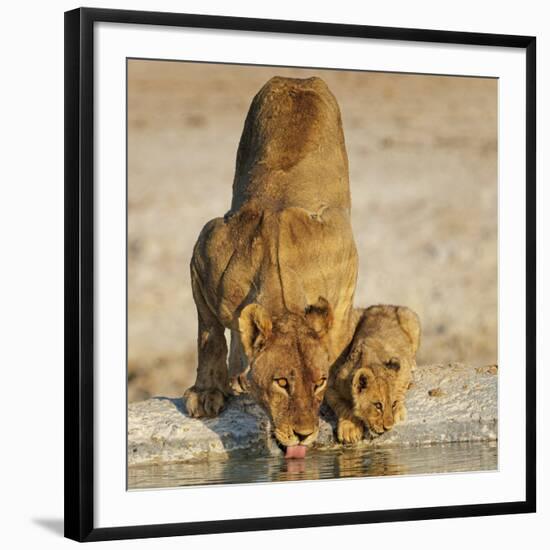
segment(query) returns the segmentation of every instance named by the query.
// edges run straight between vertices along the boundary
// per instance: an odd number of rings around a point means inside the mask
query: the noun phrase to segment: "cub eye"
[[[395,408],[397,405],[397,401],[394,401],[392,405],[392,408]]]
[[[315,384],[315,390],[317,390],[323,387],[325,384],[327,380],[327,378],[325,377],[321,377]]]
[[[275,379],[276,384],[282,388],[287,388],[288,386],[288,382],[286,378],[277,378],[279,379]]]
[[[374,404],[377,410],[381,411],[383,410],[383,406],[381,402],[375,402]]]
[[[400,362],[398,358],[393,357],[385,363],[385,366],[391,369],[395,370],[399,370],[400,368]]]

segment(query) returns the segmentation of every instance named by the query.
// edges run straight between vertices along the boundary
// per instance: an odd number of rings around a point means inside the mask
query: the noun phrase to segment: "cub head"
[[[310,306],[300,315],[290,313],[274,318],[259,304],[250,304],[243,309],[239,319],[239,328],[242,342],[249,364],[247,383],[249,392],[264,409],[271,419],[276,439],[282,446],[309,445],[317,438],[319,427],[319,410],[326,390],[329,364],[329,356],[326,338],[333,319],[331,307],[323,297],[317,303]]]
[[[403,402],[404,393],[408,387],[412,371],[416,363],[415,358],[420,340],[420,323],[417,315],[408,308],[400,306],[373,306],[365,310],[352,341],[352,350],[347,359],[348,371],[347,385],[349,384],[354,413],[369,429],[374,434],[381,434],[391,429],[396,422],[403,420],[406,412]]]
[[[396,376],[400,367],[398,359],[393,359],[386,365],[371,365],[361,364],[352,371],[351,390],[354,413],[374,434],[379,435],[393,428],[395,423],[394,416],[399,404],[395,397]]]

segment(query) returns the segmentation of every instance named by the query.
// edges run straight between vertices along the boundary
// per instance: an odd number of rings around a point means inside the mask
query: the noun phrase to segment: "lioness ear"
[[[262,349],[272,332],[272,321],[268,312],[260,304],[248,304],[241,312],[239,319],[239,330],[242,342],[246,355],[251,358]]]
[[[366,367],[362,367],[355,370],[352,380],[352,393],[355,395],[360,393],[364,391],[368,388],[369,384],[369,371]]]
[[[332,308],[326,299],[322,297],[319,297],[318,301],[314,304],[308,306],[305,311],[306,321],[309,326],[320,336],[324,336],[332,326],[333,320],[333,312]]]
[[[398,307],[396,312],[401,328],[407,335],[411,341],[414,355],[416,353],[420,344],[420,336],[421,332],[420,321],[418,315],[410,309],[406,307]]]

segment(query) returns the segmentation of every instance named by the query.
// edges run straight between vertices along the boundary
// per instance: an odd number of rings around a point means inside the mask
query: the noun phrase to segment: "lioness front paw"
[[[405,422],[407,418],[407,410],[403,402],[398,402],[396,405],[394,413],[394,421],[397,425],[397,423]]]
[[[235,377],[230,380],[230,389],[234,395],[239,395],[243,394],[248,393],[248,384],[245,372]]]
[[[201,390],[191,386],[184,394],[184,397],[188,414],[192,417],[197,418],[205,417],[209,418],[217,416],[224,407],[225,397],[223,393],[217,389],[209,390]]]
[[[363,424],[359,421],[346,419],[338,419],[337,435],[338,439],[341,443],[356,443],[360,441],[363,437],[364,432],[364,428]]]

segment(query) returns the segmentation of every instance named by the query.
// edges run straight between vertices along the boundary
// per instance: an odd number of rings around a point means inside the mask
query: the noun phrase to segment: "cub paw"
[[[394,421],[397,425],[397,423],[405,422],[407,419],[407,410],[403,402],[398,402],[395,408],[394,415]]]
[[[358,421],[345,419],[339,419],[338,424],[337,430],[337,434],[338,440],[342,443],[356,443],[360,441],[363,437],[364,431],[364,427],[362,423]]]
[[[184,394],[188,415],[197,419],[202,417],[211,418],[216,416],[220,413],[224,406],[225,401],[225,397],[223,393],[217,389],[209,390],[201,390],[191,386]]]

